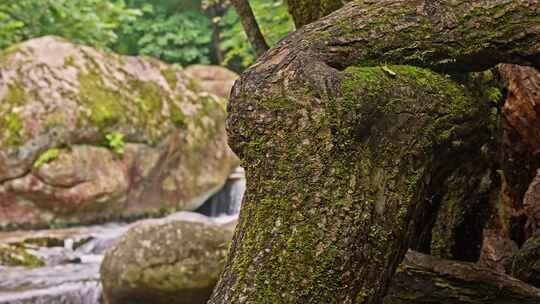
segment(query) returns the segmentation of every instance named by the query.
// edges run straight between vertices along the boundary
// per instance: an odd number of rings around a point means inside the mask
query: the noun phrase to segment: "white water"
[[[246,183],[244,171],[242,168],[238,168],[229,178],[223,187],[222,190],[215,194],[196,211],[211,217],[230,216],[236,216],[239,214],[241,205],[246,187]]]

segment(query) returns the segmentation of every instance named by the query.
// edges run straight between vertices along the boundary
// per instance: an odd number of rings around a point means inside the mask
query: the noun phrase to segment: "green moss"
[[[14,113],[10,113],[0,118],[0,129],[8,131],[8,136],[4,140],[4,144],[8,146],[15,146],[21,144],[23,136],[24,129],[22,120],[19,118],[18,114]]]
[[[113,133],[106,134],[105,139],[106,137],[106,146],[113,151],[116,156],[123,156],[125,143],[123,134],[118,132],[111,132]]]
[[[75,58],[73,56],[69,56],[65,58],[64,63],[64,68],[71,66],[74,66],[75,64]]]
[[[141,108],[142,114],[143,116],[147,116],[147,118],[154,118],[159,115],[162,108],[162,99],[164,98],[160,91],[162,90],[157,83],[150,81],[144,81],[136,80],[132,82],[132,86],[138,93],[138,102]]]
[[[495,87],[489,87],[486,92],[487,97],[489,101],[495,104],[497,104],[501,101],[503,96],[501,91],[499,88]]]
[[[60,151],[61,150],[53,148],[46,151],[40,155],[33,165],[34,168],[39,168],[43,165],[48,163],[58,158]]]
[[[0,265],[9,266],[39,267],[44,266],[44,262],[37,257],[27,252],[24,248],[20,247],[3,244],[0,244]]]
[[[21,105],[22,103],[23,105],[26,100],[26,96],[27,97],[25,92],[21,85],[17,83],[10,83],[12,84],[8,84],[8,89],[7,94],[4,99],[4,103],[5,102],[11,106]]]
[[[179,127],[182,127],[186,125],[186,116],[181,109],[177,106],[173,104],[171,104],[171,119],[174,124]]]
[[[5,62],[3,61],[8,60],[9,57],[15,53],[19,52],[21,49],[19,45],[18,44],[9,47],[5,49],[0,51],[0,62]]]
[[[201,87],[199,82],[197,79],[191,78],[188,81],[187,86],[186,86],[188,90],[190,90],[194,92],[199,92],[201,91]]]
[[[0,126],[1,130],[7,130],[9,134],[5,140],[4,138],[4,143],[8,146],[15,146],[21,144],[23,139],[24,131],[24,127],[23,123],[21,119],[17,113],[11,112],[0,118]],[[16,82],[14,83],[9,83],[7,86],[8,90],[5,96],[1,102],[5,104],[12,109],[18,106],[22,105],[26,102],[28,97],[21,84]]]
[[[90,110],[90,118],[93,123],[100,128],[104,128],[115,124],[120,120],[123,115],[126,115],[121,101],[122,97],[120,93],[106,86],[99,75],[94,73],[83,74],[79,73],[80,95],[82,101]]]
[[[178,81],[177,76],[177,74],[178,70],[173,66],[165,69],[162,69],[161,72],[162,76],[166,79],[167,83],[168,83],[171,90],[175,90]]]

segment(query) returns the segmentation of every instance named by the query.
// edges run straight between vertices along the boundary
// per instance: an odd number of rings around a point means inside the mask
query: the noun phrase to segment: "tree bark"
[[[342,7],[345,2],[349,2],[351,0],[287,0],[289,11],[292,16],[296,27],[299,28],[307,24],[315,21],[321,18]]]
[[[523,235],[516,238],[522,243],[540,227],[540,206],[536,198],[540,196],[535,186],[540,182],[540,177],[536,178],[533,186],[531,183],[537,174],[537,170],[540,166],[540,71],[534,68],[505,64],[498,67],[505,81],[507,89],[507,98],[502,111],[504,132],[502,146],[503,154],[504,174],[508,189],[506,197],[508,204],[516,213],[513,221]],[[526,229],[522,228],[526,223]]]
[[[499,272],[471,263],[451,261],[436,258],[415,252],[409,251],[401,265],[399,266],[390,286],[388,293],[384,300],[384,304],[406,304],[429,303],[462,304],[531,304],[540,303],[540,290],[521,281]]]
[[[249,41],[257,57],[262,56],[269,48],[267,43],[260,29],[248,0],[231,0],[238,14]]]
[[[209,303],[380,303],[396,267],[401,261],[415,231],[419,211],[435,196],[441,194],[442,184],[471,153],[479,154],[482,146],[492,136],[489,118],[490,104],[451,79],[428,70],[409,66],[372,66],[392,63],[416,65],[439,71],[465,72],[484,69],[504,61],[540,66],[540,4],[535,0],[439,1],[430,5],[418,0],[382,0],[350,3],[340,10],[295,32],[264,55],[235,83],[229,103],[228,131],[231,146],[243,161],[247,173],[248,189],[226,267]]]

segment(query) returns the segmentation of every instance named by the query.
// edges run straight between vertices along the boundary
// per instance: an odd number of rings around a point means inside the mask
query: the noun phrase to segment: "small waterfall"
[[[210,217],[231,216],[235,216],[239,214],[242,201],[246,187],[245,171],[240,166],[231,174],[222,189],[208,199],[200,208],[195,211]]]

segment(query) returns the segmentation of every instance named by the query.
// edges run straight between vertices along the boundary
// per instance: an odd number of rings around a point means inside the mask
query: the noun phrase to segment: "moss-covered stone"
[[[163,76],[167,81],[168,84],[171,90],[175,90],[178,82],[177,75],[178,69],[176,69],[173,65],[173,67],[162,69],[161,72]]]
[[[80,74],[79,77],[81,101],[90,108],[90,117],[91,121],[101,128],[113,125],[118,122],[120,118],[125,114],[120,100],[121,96],[120,93],[104,85],[100,76],[94,73],[87,74]]]
[[[219,225],[211,223],[205,216],[184,214],[188,220],[166,220],[142,222],[131,228],[105,256],[101,269],[101,274],[105,297],[109,303],[128,304],[140,301],[145,301],[160,304],[202,304],[206,303],[222,269],[227,250],[233,231],[234,225]]]
[[[225,130],[226,111],[224,98],[215,95],[212,86],[190,89],[190,84],[197,82],[196,76],[154,59],[122,56],[71,43],[58,37],[42,37],[22,43],[15,48],[2,52],[0,97],[0,196],[8,211],[0,214],[0,228],[22,226],[49,226],[86,223],[116,218],[134,218],[151,215],[161,215],[163,210],[193,210],[222,186],[229,173],[238,165],[238,160],[228,147]],[[232,83],[214,80],[212,73],[205,73],[205,81],[223,86],[220,91],[229,91]],[[198,71],[224,71],[224,68],[198,67]],[[175,187],[159,188],[166,179]]]
[[[13,246],[4,244],[0,244],[0,265],[7,266],[13,266],[36,267],[43,266],[44,262],[34,255],[30,253],[22,247]]]

